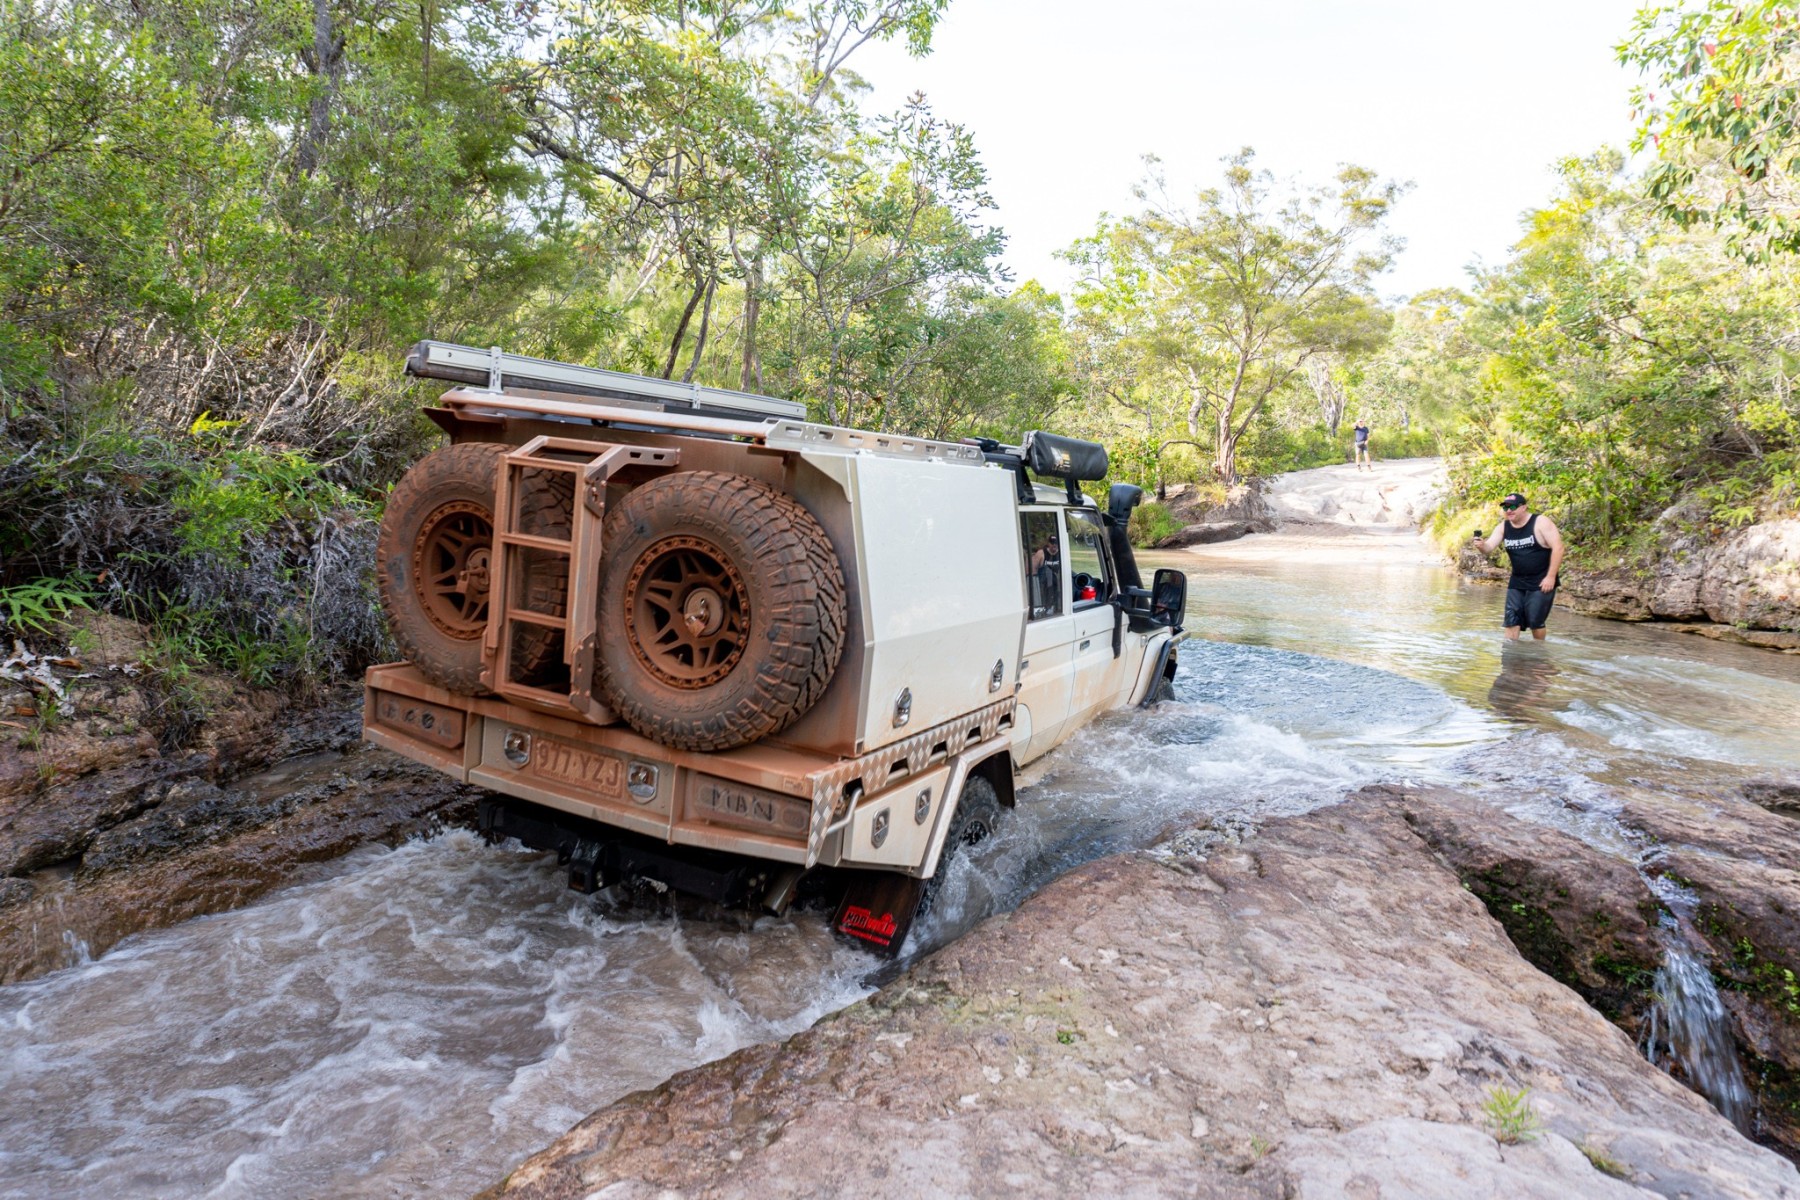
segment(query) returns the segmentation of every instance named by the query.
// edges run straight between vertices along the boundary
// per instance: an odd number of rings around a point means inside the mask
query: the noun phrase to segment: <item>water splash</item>
[[[89,944],[72,930],[64,930],[60,938],[64,949],[63,959],[64,967],[77,967],[89,965],[94,961]]]
[[[1685,926],[1697,901],[1693,893],[1664,877],[1652,880],[1652,887],[1669,908],[1661,923],[1665,946],[1665,963],[1655,974],[1653,1002],[1643,1027],[1640,1048],[1651,1063],[1682,1080],[1705,1097],[1745,1135],[1753,1133],[1754,1102],[1737,1055],[1726,1011],[1703,955],[1697,952]]]

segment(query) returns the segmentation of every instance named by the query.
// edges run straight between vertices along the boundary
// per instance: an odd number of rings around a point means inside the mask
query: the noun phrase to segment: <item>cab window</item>
[[[1058,518],[1056,512],[1028,512],[1021,515],[1024,564],[1029,620],[1039,620],[1063,613],[1062,578],[1063,552]]]
[[[1071,599],[1077,608],[1109,599],[1113,591],[1106,552],[1106,533],[1097,515],[1091,512],[1071,509],[1066,513],[1069,529],[1068,554],[1073,575]]]

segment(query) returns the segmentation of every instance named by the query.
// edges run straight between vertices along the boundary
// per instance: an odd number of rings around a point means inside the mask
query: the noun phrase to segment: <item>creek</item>
[[[388,1196],[472,1193],[601,1104],[753,1042],[783,1037],[866,993],[881,973],[863,952],[832,939],[819,912],[755,919],[621,897],[568,894],[551,859],[453,832],[390,850],[367,849],[325,866],[250,907],[132,938],[101,957],[0,992],[0,1196]],[[1077,864],[1114,850],[1149,845],[1180,822],[1230,830],[1330,803],[1364,784],[1386,780],[1451,784],[1628,857],[1640,852],[1606,814],[1622,788],[1715,787],[1800,767],[1800,658],[1557,612],[1548,644],[1501,646],[1498,590],[1465,584],[1446,569],[1394,564],[1220,563],[1168,557],[1190,572],[1190,628],[1174,703],[1100,720],[1056,754],[997,837],[957,862],[914,943],[937,946]],[[1702,1019],[1703,995],[1667,1023]]]

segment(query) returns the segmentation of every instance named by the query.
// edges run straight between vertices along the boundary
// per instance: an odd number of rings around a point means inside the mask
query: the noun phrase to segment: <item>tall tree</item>
[[[1237,482],[1237,445],[1274,395],[1295,380],[1311,355],[1356,344],[1369,337],[1370,281],[1387,266],[1399,243],[1381,230],[1402,187],[1355,166],[1342,167],[1332,187],[1281,187],[1270,173],[1253,168],[1254,152],[1247,148],[1225,159],[1224,186],[1202,190],[1190,206],[1171,201],[1165,181],[1155,173],[1137,191],[1146,209],[1116,228],[1122,251],[1137,262],[1150,282],[1146,289],[1152,318],[1148,352],[1187,393],[1186,423],[1191,437],[1210,437],[1216,474],[1227,483]]]

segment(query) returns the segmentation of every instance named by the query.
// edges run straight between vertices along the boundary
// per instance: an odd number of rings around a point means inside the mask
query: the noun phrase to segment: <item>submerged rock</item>
[[[1629,1038],[1570,991],[1523,961],[1498,923],[1409,825],[1392,793],[1272,823],[1241,845],[1211,849],[1191,836],[1153,853],[1113,856],[1077,870],[918,965],[879,993],[782,1044],[753,1047],[601,1109],[486,1194],[494,1197],[831,1195],[1112,1196],[1661,1196],[1800,1197],[1800,1177],[1786,1160],[1747,1141],[1703,1101],[1642,1059]],[[1504,1145],[1493,1136],[1508,1092],[1527,1088],[1520,1142]]]

